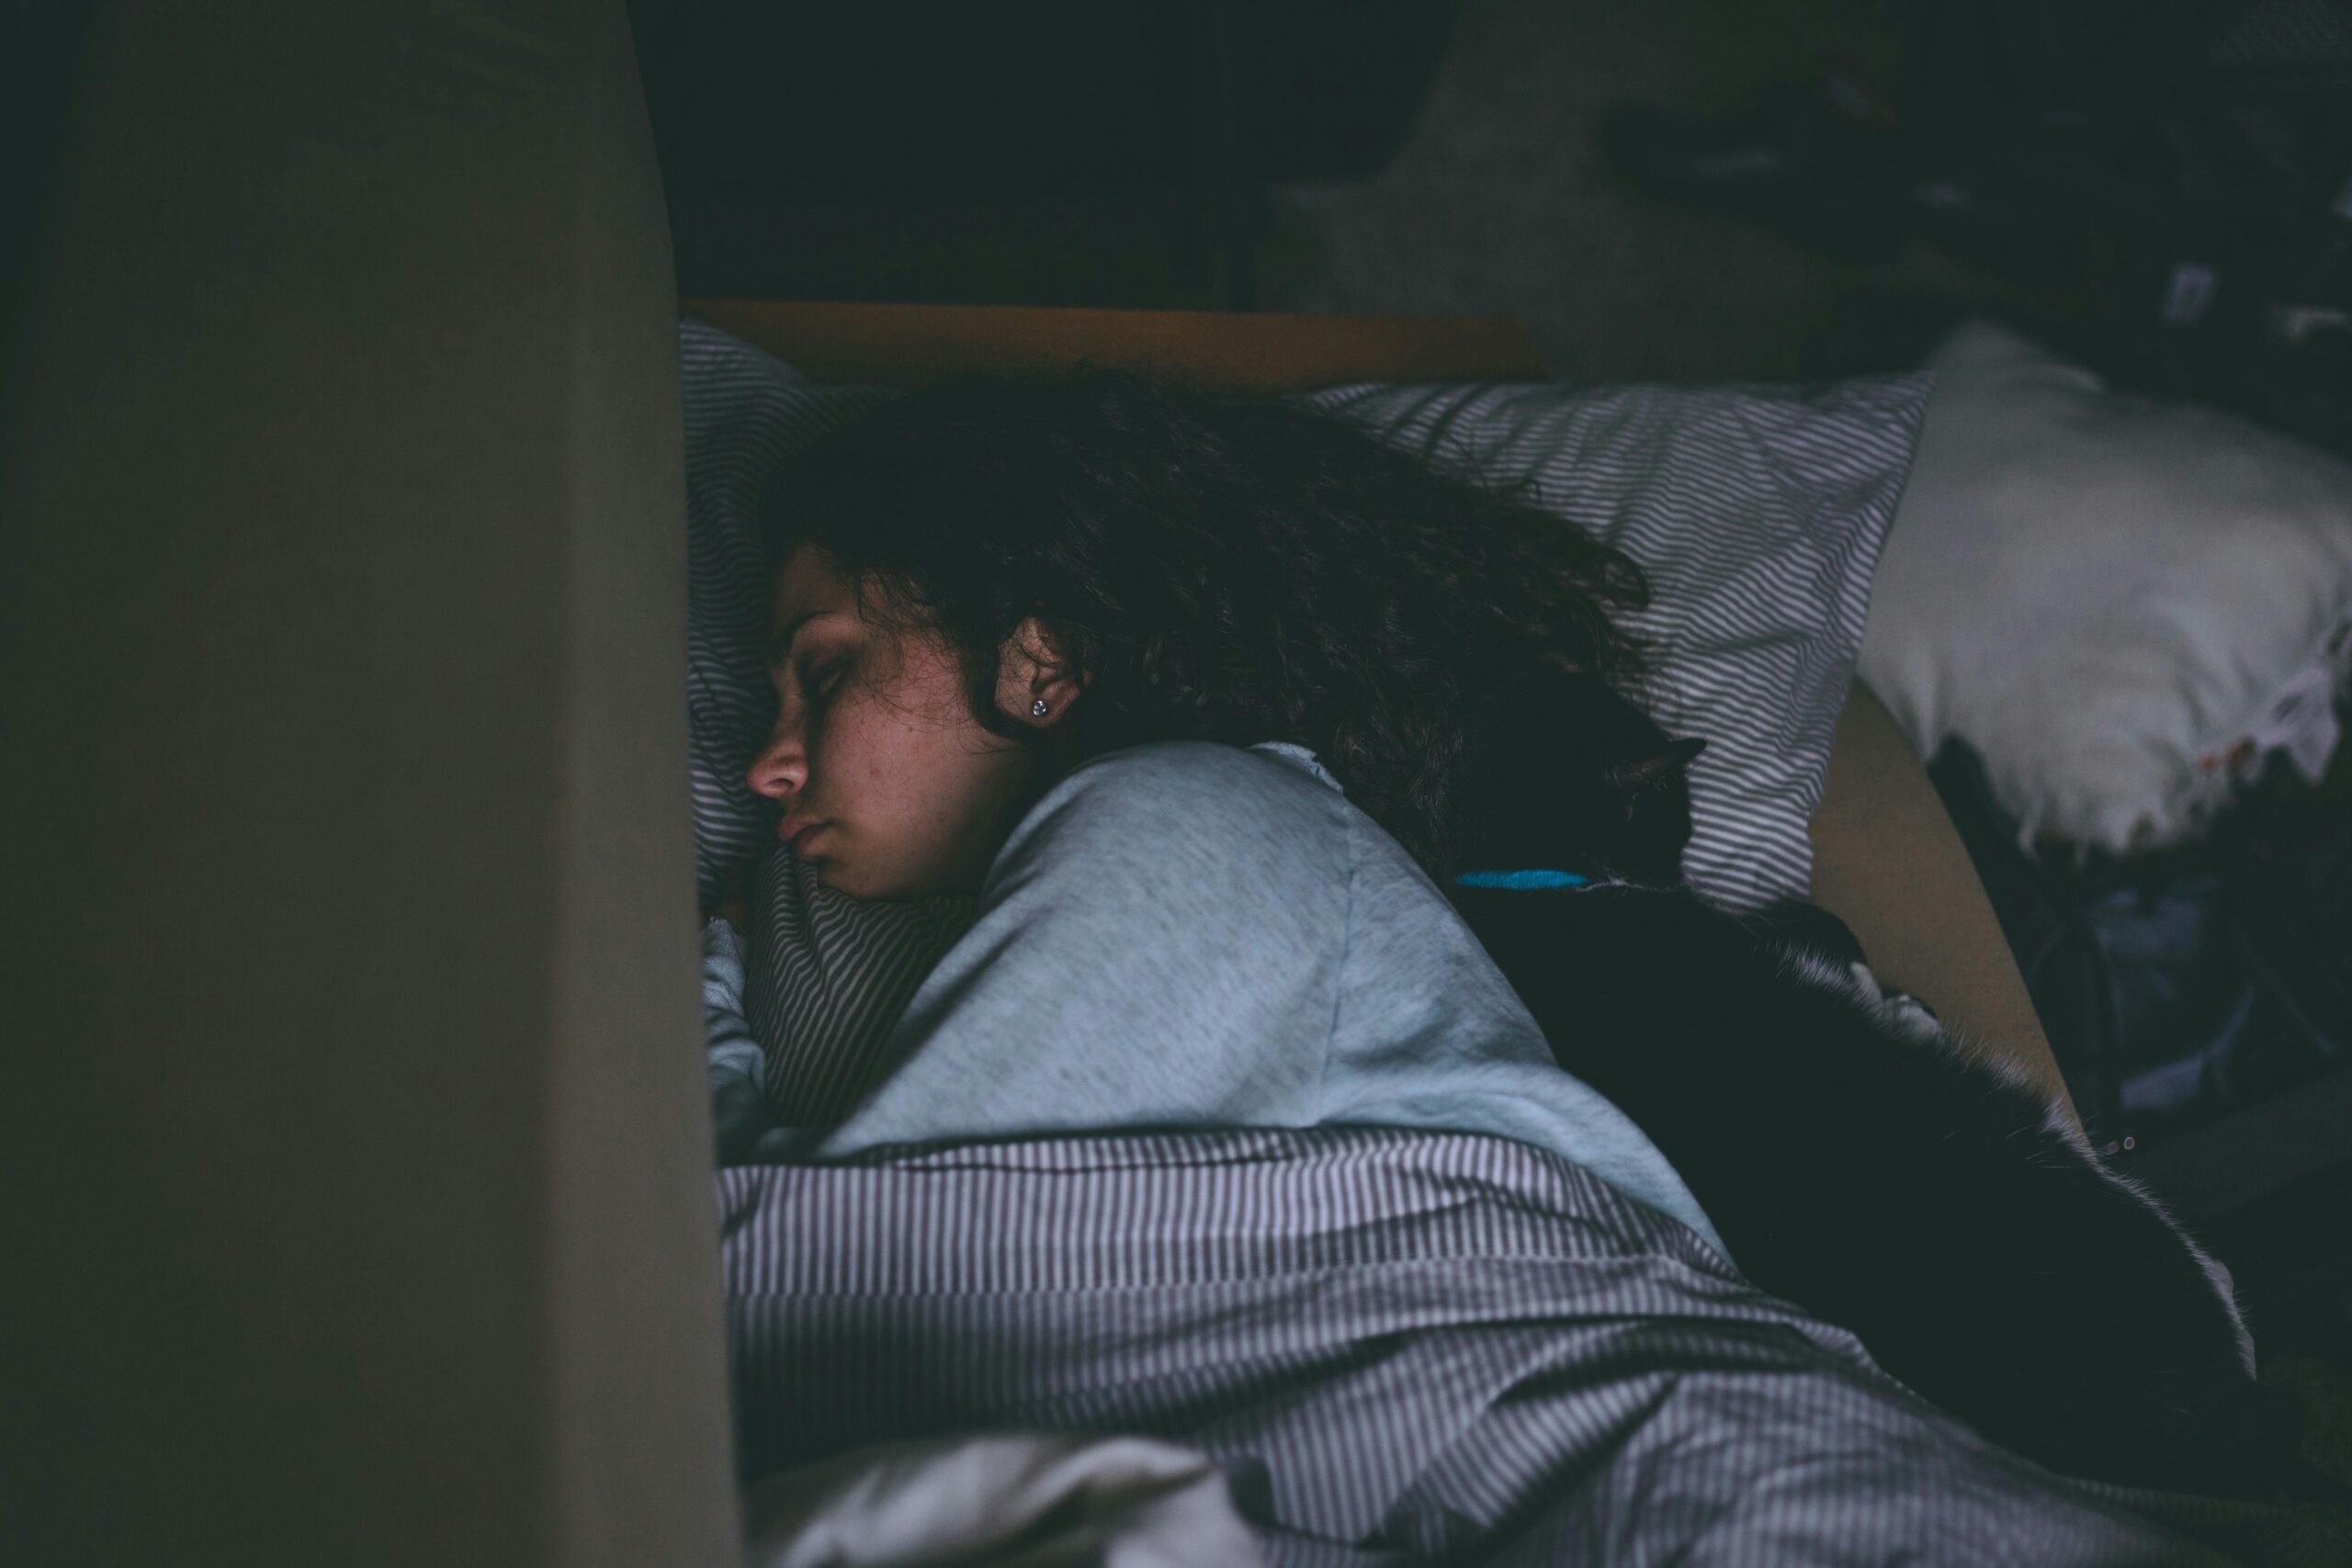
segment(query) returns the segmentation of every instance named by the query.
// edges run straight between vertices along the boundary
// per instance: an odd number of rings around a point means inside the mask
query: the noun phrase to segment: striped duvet
[[[1065,1139],[928,1150],[830,1168],[734,1168],[717,1178],[742,1458],[752,1474],[894,1439],[1012,1430],[1152,1435],[1210,1453],[1274,1563],[2081,1563],[2292,1560],[2284,1515],[2063,1481],[1986,1444],[1879,1372],[1850,1336],[1758,1293],[1689,1236],[1564,1160],[1502,1140],[1371,1130]]]

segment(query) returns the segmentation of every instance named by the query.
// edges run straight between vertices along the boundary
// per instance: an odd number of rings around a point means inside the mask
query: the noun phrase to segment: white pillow
[[[1346,388],[1307,395],[1305,403],[1356,420],[1385,443],[1420,454],[1442,468],[1524,486],[1525,498],[1633,556],[1648,577],[1654,602],[1623,621],[1645,641],[1657,666],[1644,705],[1668,732],[1708,739],[1690,775],[1692,829],[1682,868],[1691,885],[1717,903],[1743,910],[1808,892],[1811,869],[1810,818],[1820,800],[1833,734],[1850,691],[1878,555],[1905,479],[1929,388],[1924,376],[1856,378],[1826,386],[1580,387],[1535,384]]]
[[[1973,322],[1952,335],[1931,362],[1937,379],[1912,476],[1880,564],[1859,666],[1924,756],[1956,734],[1982,752],[1999,799],[2020,819],[2022,833],[2121,853],[2188,836],[2274,748],[2287,747],[2314,777],[2335,740],[2332,696],[2352,657],[2352,464],[2215,410],[2108,392],[2097,377],[1996,326]]]

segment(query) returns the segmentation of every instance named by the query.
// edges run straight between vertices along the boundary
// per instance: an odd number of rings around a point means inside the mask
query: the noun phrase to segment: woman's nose
[[[797,726],[781,717],[769,739],[750,767],[746,779],[752,792],[779,801],[804,786],[807,775],[807,761]]]

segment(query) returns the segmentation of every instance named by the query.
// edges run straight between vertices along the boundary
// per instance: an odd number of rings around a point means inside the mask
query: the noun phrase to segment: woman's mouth
[[[796,855],[804,853],[808,843],[822,828],[825,824],[812,822],[796,827],[788,822],[780,827],[779,835]]]

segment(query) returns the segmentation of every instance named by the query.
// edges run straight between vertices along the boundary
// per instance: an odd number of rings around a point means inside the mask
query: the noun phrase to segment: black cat
[[[1854,1331],[1885,1370],[1994,1439],[2061,1472],[2123,1483],[2256,1495],[2270,1489],[2291,1439],[2255,1388],[2252,1345],[2225,1274],[2143,1191],[2105,1167],[2063,1107],[2017,1076],[1967,1056],[1924,1010],[1892,1004],[1851,965],[1850,938],[1827,916],[1738,917],[1709,906],[1681,886],[1679,863],[1690,829],[1684,773],[1697,746],[1670,739],[1636,707],[1591,679],[1544,676],[1498,687],[1473,719],[1458,863],[1472,868],[1559,870],[1589,879],[1578,889],[1522,892],[1457,885],[1455,903],[1532,1013],[1563,1066],[1610,1097],[1656,1140],[1718,1227],[1738,1268],[1759,1286]]]

